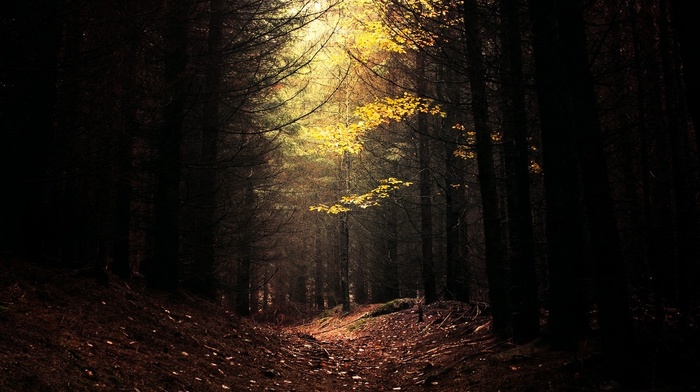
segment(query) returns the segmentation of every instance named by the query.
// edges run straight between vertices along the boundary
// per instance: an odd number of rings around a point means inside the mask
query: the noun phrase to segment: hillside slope
[[[0,391],[316,391],[468,391],[699,390],[693,355],[676,355],[672,366],[640,369],[637,382],[624,389],[618,381],[603,377],[597,369],[595,345],[570,353],[553,351],[536,343],[519,348],[490,334],[489,318],[483,305],[441,302],[422,307],[423,321],[418,320],[418,306],[408,299],[381,305],[355,306],[351,314],[341,314],[339,309],[330,309],[312,318],[277,313],[266,322],[239,318],[215,304],[182,293],[177,296],[147,291],[138,280],[128,284],[113,278],[104,285],[78,271],[55,270],[0,257]]]

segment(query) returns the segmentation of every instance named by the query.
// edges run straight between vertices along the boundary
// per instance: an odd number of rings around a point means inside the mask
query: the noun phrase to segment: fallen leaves
[[[419,322],[416,308],[408,308],[372,317],[365,316],[380,305],[357,306],[351,314],[330,311],[306,324],[284,326],[237,318],[215,304],[195,299],[181,300],[137,291],[117,281],[107,286],[58,273],[15,264],[0,272],[0,304],[12,303],[0,320],[0,390],[125,390],[152,391],[163,390],[201,392],[220,390],[339,392],[344,391],[466,391],[571,390],[568,386],[578,383],[585,390],[612,386],[586,383],[590,378],[578,361],[586,357],[573,358],[571,353],[554,352],[544,345],[516,346],[492,336],[490,319],[482,304],[439,302],[424,307],[424,322]],[[70,291],[60,285],[70,284]]]

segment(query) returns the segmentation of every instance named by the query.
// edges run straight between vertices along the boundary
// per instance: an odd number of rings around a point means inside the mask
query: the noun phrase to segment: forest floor
[[[641,349],[633,382],[622,382],[602,375],[594,342],[572,353],[552,350],[536,342],[522,347],[492,336],[487,311],[483,305],[444,301],[422,307],[423,321],[418,320],[419,307],[408,299],[385,304],[357,306],[347,315],[335,309],[313,314],[291,306],[267,312],[264,316],[242,319],[213,303],[182,293],[176,296],[148,291],[139,280],[127,284],[114,278],[104,285],[81,271],[56,270],[0,257],[0,391],[296,391],[300,392],[381,391],[685,391],[700,390],[698,352],[694,349],[697,335],[669,333],[666,343],[656,345],[653,354]]]

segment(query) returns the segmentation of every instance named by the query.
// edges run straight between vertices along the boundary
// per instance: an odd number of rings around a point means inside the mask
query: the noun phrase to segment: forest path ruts
[[[287,329],[300,339],[301,348],[291,353],[307,359],[312,372],[326,375],[326,380],[336,378],[341,390],[406,391],[421,391],[436,388],[442,390],[464,390],[463,378],[459,368],[463,359],[489,353],[489,347],[502,346],[506,342],[500,342],[490,334],[489,319],[478,306],[446,301],[423,308],[423,321],[418,320],[418,306],[374,317],[370,312],[381,305],[368,305],[355,307],[350,314],[336,314],[318,318],[309,323]]]

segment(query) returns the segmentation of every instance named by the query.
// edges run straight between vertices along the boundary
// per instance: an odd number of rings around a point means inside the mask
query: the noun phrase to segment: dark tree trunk
[[[421,223],[420,227],[421,249],[421,262],[422,278],[426,305],[437,301],[437,293],[433,253],[432,193],[432,177],[430,171],[430,163],[431,157],[430,138],[426,113],[419,113],[417,130],[419,139],[419,149],[418,153],[419,165],[420,209]],[[416,56],[416,62],[417,78],[416,82],[418,94],[422,96],[426,91],[425,82],[425,53],[419,52]]]
[[[154,199],[153,252],[145,271],[148,282],[152,287],[174,291],[179,286],[179,231],[180,199],[179,190],[181,174],[181,145],[183,133],[183,124],[185,113],[185,92],[187,88],[186,72],[187,68],[187,0],[168,0],[166,4],[166,16],[164,36],[165,54],[165,80],[168,94],[164,108],[164,124],[159,131],[156,142],[157,152],[157,169],[156,176],[157,186]]]
[[[88,229],[87,218],[87,209],[80,207],[85,203],[87,190],[83,183],[87,175],[85,167],[78,162],[82,154],[77,151],[86,144],[84,131],[80,123],[80,108],[86,105],[83,92],[84,84],[79,75],[84,71],[85,67],[81,62],[81,54],[84,50],[83,45],[84,30],[82,22],[84,5],[81,1],[77,1],[67,8],[68,13],[63,44],[63,61],[65,69],[61,77],[71,82],[61,88],[63,119],[61,136],[58,141],[62,155],[60,164],[64,173],[62,202],[60,208],[63,219],[66,223],[61,236],[61,260],[64,265],[87,264],[87,259],[84,244]]]
[[[340,292],[340,297],[343,308],[343,312],[350,312],[349,273],[349,253],[350,249],[349,220],[349,212],[343,212],[340,217],[340,250],[339,254]],[[343,152],[341,164],[341,173],[344,183],[345,194],[349,194],[350,188],[349,182],[350,176],[350,158],[348,152]]]
[[[679,59],[672,47],[666,11],[668,7],[667,1],[660,0],[659,31],[660,31],[659,42],[663,73],[665,105],[667,113],[672,167],[673,190],[677,231],[676,257],[678,282],[678,301],[679,309],[684,316],[688,316],[688,311],[694,307],[691,291],[699,292],[691,288],[694,281],[693,277],[697,278],[698,268],[694,266],[700,258],[698,247],[698,207],[696,203],[696,194],[698,175],[695,163],[692,159],[691,132],[683,99],[683,87],[679,75],[683,74]],[[687,87],[688,98],[692,98],[697,92],[692,90],[698,86],[690,84]],[[692,67],[685,79],[692,83],[695,76]],[[698,103],[688,100],[690,105]]]
[[[201,171],[199,187],[200,198],[196,226],[198,230],[197,250],[195,254],[195,289],[201,293],[211,298],[216,297],[216,289],[214,272],[215,252],[215,242],[217,222],[217,199],[218,181],[217,172],[219,131],[221,126],[219,110],[221,98],[219,90],[222,82],[222,64],[223,26],[223,0],[210,0],[208,43],[204,93],[203,123],[199,167]]]
[[[57,70],[57,58],[60,45],[62,21],[58,14],[63,2],[56,0],[14,2],[3,9],[10,15],[4,15],[0,41],[3,49],[0,61],[0,87],[0,104],[3,108],[0,114],[0,208],[0,248],[37,260],[43,257],[43,248],[48,239],[47,222],[51,221],[52,212],[45,209],[47,161],[52,158],[52,144],[54,140],[54,109],[56,94]]]
[[[251,278],[253,259],[253,230],[250,226],[252,225],[254,217],[255,199],[254,185],[252,179],[248,178],[246,181],[245,194],[243,203],[245,212],[250,214],[242,236],[242,241],[240,245],[240,253],[236,278],[236,286],[235,307],[236,313],[242,316],[250,316],[250,308]]]
[[[672,215],[668,209],[670,202],[670,191],[665,178],[670,170],[667,166],[668,160],[667,138],[660,132],[661,127],[650,126],[653,117],[660,117],[660,93],[656,79],[650,81],[643,68],[649,68],[648,63],[645,67],[636,67],[634,75],[637,87],[636,110],[641,153],[640,160],[644,220],[646,245],[655,310],[655,333],[660,333],[664,323],[664,302],[672,296],[672,291],[669,287],[672,280],[666,266],[666,255],[672,248],[672,235],[671,224],[667,222]],[[636,64],[645,64],[645,54],[651,50],[648,46],[649,40],[644,39],[643,34],[654,30],[649,25],[642,25],[641,21],[651,19],[639,14],[632,2],[630,9],[634,58]]]
[[[323,254],[320,240],[322,231],[319,223],[315,233],[314,244],[315,248],[314,263],[314,301],[317,309],[324,309],[325,305],[324,296],[324,281]]]
[[[369,275],[371,297],[370,298],[372,303],[383,303],[400,297],[399,286],[398,237],[398,209],[395,198],[392,197],[382,204],[377,213],[381,223],[379,227],[381,232],[377,237],[376,246],[378,250],[378,254],[373,263]],[[394,165],[394,173],[398,170],[396,165]]]
[[[519,1],[514,0],[500,0],[502,20],[501,33],[501,41],[504,59],[502,68],[503,72],[502,98],[503,106],[504,156],[506,168],[506,183],[511,277],[510,292],[513,309],[512,324],[514,341],[519,344],[528,342],[537,337],[540,331],[538,290],[529,181],[529,146],[527,138],[527,122],[524,80],[522,68],[522,57]]]
[[[581,1],[559,1],[559,25],[566,70],[572,98],[572,125],[577,135],[576,141],[579,149],[584,201],[590,248],[590,256],[592,257],[597,291],[598,317],[602,339],[603,351],[612,366],[624,366],[633,346],[633,334],[632,321],[628,301],[626,278],[615,219],[602,136],[593,81],[589,66],[585,33],[582,14],[583,6]]]
[[[695,13],[691,2],[683,0],[669,0],[671,16],[671,26],[679,43],[681,56],[683,65],[683,70],[682,74],[685,82],[685,96],[688,108],[694,127],[697,127],[700,114],[700,79],[698,72],[700,69],[700,59],[695,52],[697,46],[696,41],[700,26],[695,19]],[[696,138],[696,143],[700,142],[700,138]]]
[[[385,214],[386,218],[386,258],[383,264],[383,269],[382,273],[383,277],[383,302],[400,297],[399,286],[399,272],[398,249],[398,212],[395,203],[391,202],[385,207],[387,210]]]
[[[477,160],[484,226],[486,265],[486,270],[489,287],[489,298],[492,308],[493,326],[495,331],[500,334],[506,333],[510,327],[510,309],[507,292],[505,270],[505,259],[501,234],[501,218],[493,155],[492,132],[489,122],[487,89],[486,84],[486,74],[481,43],[481,17],[475,0],[465,0],[464,5],[466,40],[467,70],[472,96],[472,109],[475,127]]]
[[[294,286],[292,292],[292,297],[293,301],[299,304],[307,304],[307,287],[306,280],[307,282],[306,270],[306,266],[300,266],[296,275],[294,279]]]
[[[114,230],[112,248],[113,259],[111,265],[111,270],[122,279],[129,279],[132,274],[132,269],[130,257],[131,251],[131,241],[133,169],[133,139],[138,127],[136,116],[137,105],[134,101],[133,95],[136,91],[135,75],[138,68],[136,61],[141,33],[139,22],[133,19],[138,9],[138,1],[122,2],[122,19],[130,21],[121,32],[124,45],[119,54],[122,66],[119,70],[119,77],[121,85],[117,90],[121,93],[118,99],[120,126],[116,140],[117,156],[115,166],[116,175],[114,189]]]
[[[547,255],[549,278],[549,302],[548,337],[555,347],[573,349],[579,341],[586,327],[585,309],[582,296],[582,279],[584,266],[583,226],[579,168],[574,135],[570,126],[570,100],[564,90],[566,79],[562,73],[563,65],[558,55],[562,49],[557,37],[556,0],[528,0],[532,28],[537,92],[543,152],[544,181],[546,205],[546,225]]]
[[[135,127],[135,123],[129,109],[125,109],[126,111],[127,120],[125,124],[127,128],[122,132],[118,138],[117,169],[117,175],[115,187],[115,206],[114,210],[115,217],[114,232],[112,249],[113,255],[113,260],[111,266],[111,270],[118,276],[123,279],[130,279],[132,272],[130,258],[130,240],[131,226],[132,168],[132,142],[130,134],[131,130]]]
[[[349,283],[349,217],[348,213],[342,213],[341,220],[340,234],[341,239],[339,259],[340,287],[340,296],[343,312],[349,312],[350,308]]]
[[[425,304],[429,304],[437,301],[437,292],[434,268],[433,249],[432,197],[432,192],[431,177],[429,165],[430,157],[430,139],[428,135],[423,132],[427,132],[427,121],[424,114],[419,114],[419,132],[421,132],[419,139],[420,146],[419,150],[420,168],[420,195],[421,201],[420,206],[421,214],[421,262],[422,276],[425,299]]]
[[[447,114],[442,126],[445,161],[445,239],[446,279],[445,298],[466,302],[470,300],[469,270],[467,252],[466,196],[465,192],[466,188],[464,173],[465,160],[454,155],[460,145],[464,143],[463,131],[454,126],[463,122],[459,118],[459,108],[461,101],[460,85],[457,79],[457,73],[446,67],[442,67],[443,81],[438,86],[439,100],[447,102]],[[441,88],[444,84],[445,88]]]

